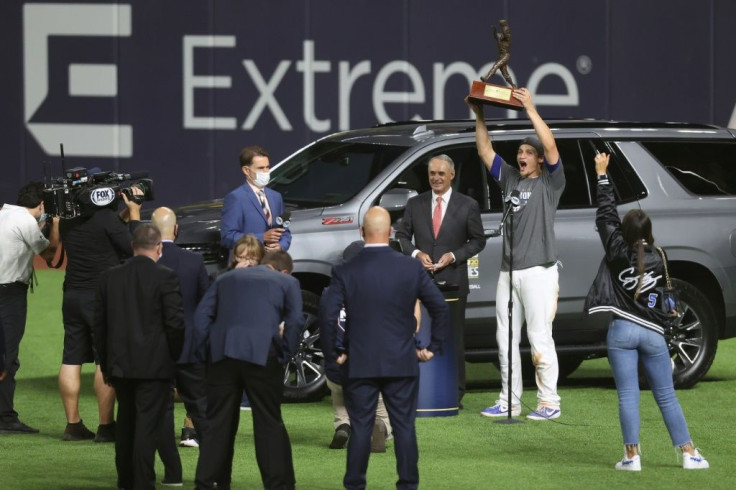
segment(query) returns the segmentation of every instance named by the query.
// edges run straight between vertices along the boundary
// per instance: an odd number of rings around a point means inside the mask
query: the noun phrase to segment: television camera
[[[45,211],[52,216],[58,216],[62,219],[68,219],[91,214],[98,209],[118,203],[121,194],[125,194],[127,198],[136,202],[150,201],[154,199],[153,181],[147,178],[148,172],[142,172],[131,174],[116,173],[109,171],[90,173],[83,166],[64,171],[64,176],[52,179],[50,183],[46,183],[43,193]],[[137,195],[133,192],[134,187],[142,191],[142,195]]]

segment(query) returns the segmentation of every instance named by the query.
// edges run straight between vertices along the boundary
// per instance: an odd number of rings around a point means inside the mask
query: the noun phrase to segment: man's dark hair
[[[274,269],[278,271],[287,271],[290,275],[293,270],[293,262],[291,256],[287,252],[279,250],[280,251],[273,251],[267,252],[261,262],[261,265],[270,265]]]
[[[139,249],[150,250],[155,249],[158,244],[161,243],[161,233],[155,226],[149,223],[140,224],[133,232],[132,249]]]
[[[21,188],[18,193],[17,201],[17,205],[29,208],[36,208],[43,200],[43,191],[44,187],[42,183],[38,181],[32,181]]]
[[[269,157],[269,153],[263,148],[259,146],[253,146],[244,147],[241,151],[239,158],[240,163],[240,167],[252,165],[252,161],[255,156]]]

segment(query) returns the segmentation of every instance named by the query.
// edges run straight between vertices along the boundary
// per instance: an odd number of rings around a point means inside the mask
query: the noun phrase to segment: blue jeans
[[[686,422],[674,389],[671,361],[665,339],[662,335],[626,320],[616,318],[611,323],[607,337],[608,359],[613,372],[619,398],[619,415],[624,444],[639,444],[639,403],[640,395],[638,375],[638,365],[640,360],[653,395],[658,405],[674,446],[681,446],[691,441]]]

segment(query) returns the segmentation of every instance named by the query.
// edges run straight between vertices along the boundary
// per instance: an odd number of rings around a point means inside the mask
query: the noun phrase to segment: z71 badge
[[[353,223],[354,219],[351,215],[346,217],[330,217],[322,219],[322,225],[332,225],[349,224]]]

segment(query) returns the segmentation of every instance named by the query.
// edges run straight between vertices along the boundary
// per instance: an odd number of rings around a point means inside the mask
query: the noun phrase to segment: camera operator
[[[14,407],[15,375],[20,365],[18,358],[19,346],[25,330],[27,307],[27,290],[33,279],[33,262],[35,254],[41,255],[47,262],[53,259],[58,244],[59,232],[59,219],[54,218],[49,229],[48,240],[40,230],[45,224],[45,209],[43,199],[43,185],[39,182],[32,182],[20,189],[16,205],[5,204],[0,210],[0,338],[5,341],[0,343],[0,424],[0,434],[27,433],[37,433],[38,430],[30,427],[20,421]]]
[[[140,223],[140,203],[121,192],[120,195],[126,207],[120,214],[116,213],[117,199],[109,205],[74,218],[60,221],[61,240],[68,259],[64,287],[62,312],[65,333],[62,363],[59,372],[59,388],[67,420],[67,424],[63,437],[63,441],[76,441],[93,439],[97,442],[115,442],[114,411],[115,389],[105,384],[99,365],[99,358],[93,348],[92,333],[95,293],[100,275],[109,268],[120,264],[121,260],[134,255],[131,246],[132,232]],[[94,387],[98,402],[99,424],[96,435],[84,426],[79,410],[82,364],[94,361],[96,365]],[[133,195],[139,196],[144,193],[136,187],[130,187]]]

